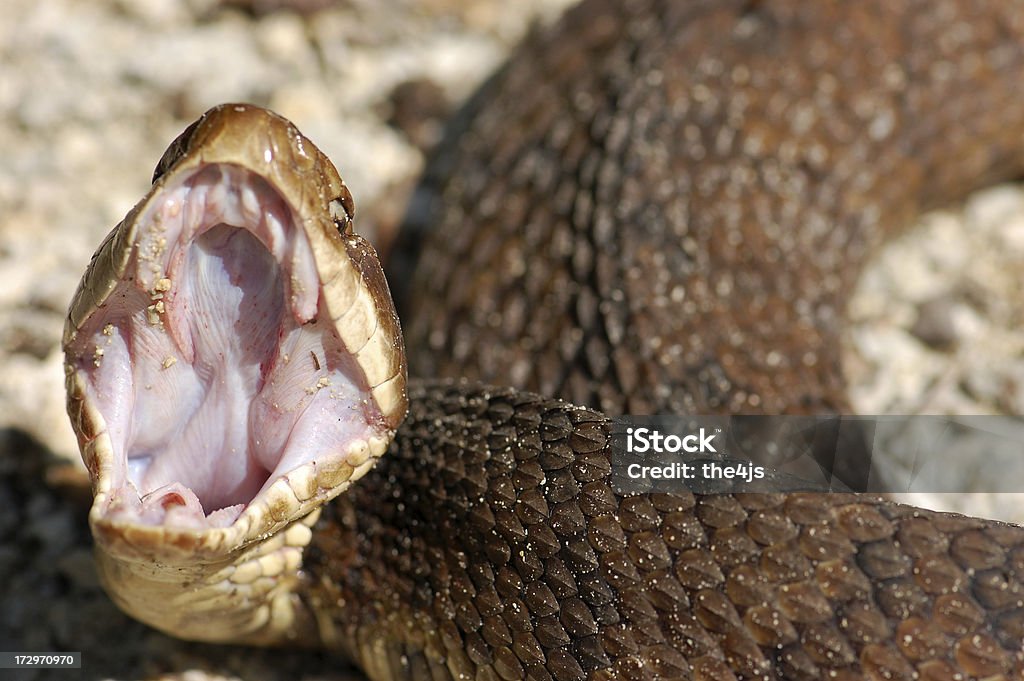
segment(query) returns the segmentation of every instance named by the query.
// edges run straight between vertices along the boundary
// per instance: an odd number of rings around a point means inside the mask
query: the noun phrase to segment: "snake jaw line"
[[[385,451],[406,409],[404,347],[387,286],[372,247],[337,221],[352,217],[351,197],[331,163],[285,119],[246,105],[225,105],[211,110],[173,143],[158,166],[152,189],[101,244],[81,283],[69,313],[64,339],[68,411],[95,489],[90,521],[97,543],[101,578],[116,602],[135,617],[183,638],[267,643],[297,635],[307,617],[292,594],[301,557],[317,508],[364,474]],[[184,598],[203,602],[203,617],[166,603]],[[287,361],[307,354],[316,358],[313,364]],[[183,580],[189,584],[188,594],[177,593]]]

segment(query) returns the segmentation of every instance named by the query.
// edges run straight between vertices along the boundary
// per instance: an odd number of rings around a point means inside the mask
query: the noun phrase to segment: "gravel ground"
[[[0,34],[0,358],[0,650],[79,650],[86,656],[81,672],[23,672],[23,679],[357,679],[337,661],[315,654],[182,644],[121,616],[100,590],[93,570],[85,516],[87,505],[74,440],[63,411],[60,335],[67,303],[94,248],[146,189],[153,166],[168,142],[207,107],[223,101],[247,101],[271,107],[290,118],[334,159],[358,200],[358,228],[386,252],[427,146],[436,138],[439,121],[489,72],[533,21],[549,20],[566,3],[433,0],[186,0],[6,0]],[[955,212],[936,214],[885,251],[865,278],[850,310],[857,323],[846,348],[854,402],[862,413],[1024,413],[1024,294],[1024,193],[1014,186],[981,191]],[[960,496],[962,510],[1021,519],[1015,499]],[[1009,471],[980,461],[995,476]]]

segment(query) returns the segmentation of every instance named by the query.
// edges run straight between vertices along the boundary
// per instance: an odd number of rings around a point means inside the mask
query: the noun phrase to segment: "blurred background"
[[[337,661],[315,654],[189,645],[171,640],[125,618],[101,593],[93,570],[85,514],[88,504],[73,436],[65,416],[60,341],[66,306],[94,248],[147,189],[153,167],[167,144],[208,107],[226,101],[250,102],[274,109],[291,120],[332,158],[356,197],[356,227],[386,255],[429,148],[436,142],[444,120],[533,25],[553,20],[570,0],[189,0],[5,0],[0,29],[0,650],[83,651],[85,661],[81,672],[26,672],[22,679],[357,679]],[[930,215],[921,227],[885,249],[850,306],[856,325],[848,340],[847,361],[854,401],[860,413],[1024,413],[1024,267],[1024,198],[1017,187],[984,190],[954,211]],[[967,499],[966,512],[1014,517],[1019,502],[992,495]],[[1012,475],[1004,466],[982,460],[966,462],[982,475]]]

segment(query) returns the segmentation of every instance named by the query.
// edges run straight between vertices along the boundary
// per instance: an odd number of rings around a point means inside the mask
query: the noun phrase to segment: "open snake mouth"
[[[318,304],[320,284],[310,248],[281,198],[261,179],[235,166],[208,166],[171,189],[142,216],[127,274],[108,297],[108,304],[79,331],[88,361],[84,371],[98,410],[104,417],[115,453],[114,479],[120,491],[112,502],[111,514],[128,513],[145,524],[228,525],[270,481],[315,461],[318,454],[345,451],[349,443],[367,441],[378,415],[369,408],[369,385]]]
[[[404,361],[373,355],[402,350],[391,302],[381,310],[375,292],[385,285],[369,245],[331,217],[329,207],[311,216],[302,203],[273,185],[275,180],[237,163],[200,163],[168,172],[99,249],[76,296],[93,300],[86,313],[72,311],[65,340],[68,362],[69,406],[97,492],[97,511],[105,522],[186,530],[226,528],[276,483],[282,492],[264,503],[271,510],[288,493],[303,507],[338,493],[337,485],[359,476],[384,449],[404,411]]]

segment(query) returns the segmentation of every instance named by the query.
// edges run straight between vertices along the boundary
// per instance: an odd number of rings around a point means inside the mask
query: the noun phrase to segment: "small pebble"
[[[909,332],[930,348],[940,351],[947,352],[956,346],[959,339],[955,326],[951,308],[957,302],[948,296],[941,296],[929,300],[918,306],[918,317]]]

